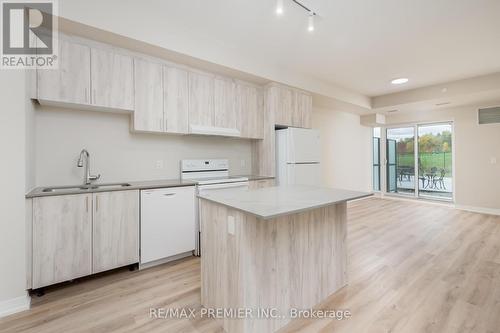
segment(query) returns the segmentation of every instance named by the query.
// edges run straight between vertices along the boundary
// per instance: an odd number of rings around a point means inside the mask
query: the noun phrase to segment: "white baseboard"
[[[400,201],[404,201],[416,203],[421,203],[430,205],[434,205],[447,207],[452,208],[456,208],[453,202],[442,200],[433,200],[425,198],[419,198],[411,196],[407,196],[409,197],[395,195],[385,194],[382,193],[380,197],[383,199],[386,199]]]
[[[0,302],[0,318],[3,317],[19,312],[27,310],[29,310],[30,306],[31,298],[27,295],[19,297]]]
[[[489,208],[481,207],[469,206],[459,205],[455,205],[455,208],[458,209],[473,212],[491,215],[496,215],[500,216],[500,209]]]
[[[484,214],[500,216],[500,209],[496,209],[492,208],[471,206],[452,204],[454,203],[443,201],[436,201],[424,199],[409,197],[408,198],[384,194],[383,193],[380,197],[384,199],[415,202],[423,203],[433,205],[437,205],[467,211]]]

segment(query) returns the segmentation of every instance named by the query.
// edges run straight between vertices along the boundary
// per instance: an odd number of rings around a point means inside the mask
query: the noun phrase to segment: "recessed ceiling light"
[[[394,85],[399,85],[407,83],[410,80],[407,78],[396,78],[398,79],[394,79],[390,82]]]

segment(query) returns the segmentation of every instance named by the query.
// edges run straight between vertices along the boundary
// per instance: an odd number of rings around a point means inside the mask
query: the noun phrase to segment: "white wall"
[[[500,213],[500,124],[478,125],[477,116],[478,106],[469,106],[424,112],[403,113],[390,115],[386,119],[387,124],[414,123],[444,121],[452,120],[454,124],[455,146],[455,192],[456,205],[460,207],[492,209]],[[492,158],[497,160],[496,164],[491,163]]]
[[[25,72],[18,70],[0,70],[0,77],[1,107],[0,114],[0,150],[1,154],[0,171],[2,188],[0,192],[0,253],[1,257],[0,284],[0,317],[28,306],[25,288],[25,202],[24,194],[25,186],[25,90]]]
[[[128,115],[63,109],[37,106],[35,113],[35,154],[36,174],[36,186],[74,184],[82,183],[83,169],[76,166],[80,150],[86,147],[91,155],[91,171],[102,175],[101,182],[131,181],[178,178],[180,174],[179,163],[181,159],[229,158],[231,174],[251,174],[251,140],[209,137],[134,133],[130,133],[130,120]],[[157,168],[157,161],[163,161],[164,168]]]
[[[313,127],[319,129],[321,134],[323,179],[325,180],[327,186],[354,190],[367,191],[371,191],[371,175],[372,153],[371,148],[372,132],[371,128],[360,125],[360,116],[345,112],[315,108],[313,112]]]

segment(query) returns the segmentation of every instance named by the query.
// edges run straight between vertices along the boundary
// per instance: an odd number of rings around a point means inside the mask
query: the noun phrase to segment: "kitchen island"
[[[254,190],[234,189],[222,189],[200,195],[201,251],[201,304],[219,319],[227,332],[274,332],[288,323],[293,309],[310,309],[347,284],[347,249],[346,245],[347,227],[347,201],[372,195],[368,193],[309,186],[284,186],[263,188]]]

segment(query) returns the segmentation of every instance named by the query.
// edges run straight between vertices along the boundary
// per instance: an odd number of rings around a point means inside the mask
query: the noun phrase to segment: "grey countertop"
[[[52,192],[42,192],[46,188],[52,188],[60,186],[47,186],[35,188],[26,194],[26,198],[30,198],[48,196],[66,195],[77,194],[102,192],[132,190],[137,190],[174,187],[193,186],[198,183],[195,181],[187,181],[179,179],[168,179],[164,180],[136,181],[131,182],[125,181],[121,183],[131,184],[130,186],[120,187],[108,187],[84,189],[79,188],[83,185],[79,184],[68,186],[65,185],[60,187],[68,187],[69,188]],[[273,179],[274,177],[254,175],[241,175],[241,177],[247,177],[250,181],[266,179]],[[91,185],[95,186],[102,185],[97,183]]]
[[[87,193],[106,192],[114,191],[133,190],[137,190],[161,188],[191,186],[195,186],[197,182],[189,181],[185,181],[178,179],[171,179],[167,180],[136,181],[132,182],[122,182],[130,185],[131,186],[119,187],[107,187],[83,189],[78,188],[83,185],[74,185],[75,189],[60,190],[52,192],[43,192],[43,189],[58,186],[52,186],[38,187],[26,194],[26,198],[30,198],[48,196],[66,195]],[[98,186],[103,184],[92,184],[92,186]]]
[[[200,195],[198,197],[220,204],[251,214],[263,219],[270,219],[280,216],[287,215],[334,204],[370,196],[372,193],[312,186],[305,186],[296,185],[292,186],[286,186],[270,187],[252,190],[238,189],[224,189],[209,191]]]

